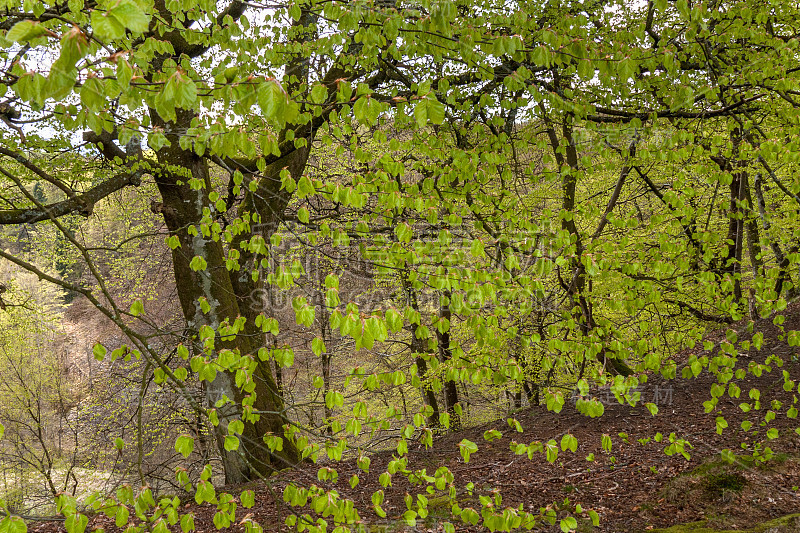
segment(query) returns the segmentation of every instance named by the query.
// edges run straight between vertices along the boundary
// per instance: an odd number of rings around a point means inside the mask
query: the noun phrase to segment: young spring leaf
[[[176,439],[175,446],[175,450],[186,458],[191,454],[194,448],[194,439],[188,435],[181,435]]]

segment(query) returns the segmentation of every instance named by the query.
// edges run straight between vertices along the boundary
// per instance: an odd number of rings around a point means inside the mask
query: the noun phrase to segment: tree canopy
[[[41,2],[6,0],[0,20],[0,229],[19,246],[0,245],[0,257],[81,299],[115,325],[123,341],[92,350],[97,360],[139,360],[143,381],[152,380],[210,427],[226,483],[244,483],[308,461],[363,457],[388,435],[397,455],[385,475],[403,475],[456,496],[446,468],[420,478],[402,463],[411,440],[435,446],[434,434],[466,426],[480,411],[478,397],[559,411],[571,398],[587,417],[601,416],[605,407],[595,391],[606,386],[620,403],[640,402],[636,388],[651,375],[687,380],[709,371],[719,380],[704,406],[712,413],[726,388],[733,398],[736,382],[777,362],[765,351],[763,360],[742,365],[738,351],[760,343],[751,321],[769,317],[777,324],[800,279],[800,180],[797,168],[800,85],[796,5],[756,1],[541,2],[352,0],[263,2],[192,0],[140,0]],[[118,283],[138,268],[137,260],[169,265],[175,283],[177,320],[158,314],[146,298]],[[297,508],[307,504],[339,525],[355,524],[365,512],[317,487],[290,486],[283,499]],[[545,518],[516,508],[505,512],[486,500],[481,510],[453,517],[501,531],[530,526]],[[226,513],[231,501],[215,493],[207,470],[193,478],[178,468],[179,482]],[[110,505],[136,502],[139,520],[165,521],[147,488]],[[728,336],[679,367],[672,358],[720,327]],[[173,438],[176,451],[189,458],[198,437],[187,432]],[[552,444],[530,443],[516,452],[549,461]],[[100,213],[122,221],[111,238],[103,225],[85,228]],[[322,532],[325,520],[297,513],[289,521]],[[426,513],[421,499],[402,517],[410,523]],[[81,527],[80,512],[67,501],[68,527]],[[460,446],[464,462],[482,446],[468,441]],[[45,268],[35,244],[60,258]],[[785,331],[785,343],[800,345],[798,332]],[[320,468],[320,479],[335,474],[335,463]],[[374,511],[381,517],[381,490],[373,497]],[[20,303],[4,291],[0,302]],[[560,447],[575,451],[570,437]]]

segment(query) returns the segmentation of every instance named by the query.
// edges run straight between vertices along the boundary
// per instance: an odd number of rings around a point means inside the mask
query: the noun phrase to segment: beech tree
[[[408,475],[402,460],[413,437],[432,445],[432,426],[461,427],[466,419],[457,387],[487,383],[528,391],[527,399],[559,412],[572,388],[580,393],[579,409],[590,416],[601,416],[604,407],[589,391],[607,385],[621,402],[637,403],[634,389],[645,371],[676,377],[672,354],[699,341],[705,326],[771,315],[796,294],[800,189],[796,166],[798,69],[795,6],[751,1],[552,2],[308,0],[273,3],[197,0],[139,0],[44,2],[6,0],[0,26],[2,68],[1,225],[53,224],[78,253],[96,279],[91,287],[49,275],[24,258],[0,248],[0,256],[88,299],[128,336],[131,349],[150,363],[158,380],[184,393],[183,379],[136,325],[147,318],[140,301],[122,308],[107,289],[92,253],[63,221],[66,215],[90,216],[96,205],[123,188],[155,186],[150,210],[164,220],[186,331],[176,350],[204,385],[205,405],[186,400],[213,423],[227,483],[244,483],[320,455],[339,460],[349,444],[344,431],[316,437],[291,416],[274,378],[274,366],[292,366],[291,349],[274,346],[277,323],[252,295],[288,287],[302,274],[266,261],[289,222],[339,247],[357,243],[378,276],[401,280],[395,306],[365,310],[338,299],[338,276],[324,278],[326,326],[355,341],[355,351],[407,337],[411,356],[403,370],[366,375],[357,363],[350,370],[365,397],[384,386],[422,385],[418,415],[401,423],[392,475]],[[506,513],[487,504],[481,511],[461,510],[462,520],[508,531],[547,518],[513,508]],[[322,489],[291,486],[283,499],[299,507],[312,498],[343,523],[354,523],[358,512]],[[694,377],[706,369],[732,380],[736,338],[733,334],[719,353],[692,359],[683,377]],[[320,298],[293,300],[297,324],[312,328]],[[62,199],[46,204],[33,192],[36,181],[59,189]],[[555,444],[531,443],[514,451],[551,459]],[[395,412],[365,414],[356,400],[353,420],[397,419]],[[326,384],[326,402],[341,408],[344,394]],[[208,491],[205,473],[196,498],[228,505]],[[424,482],[439,489],[448,486],[446,469]],[[424,512],[422,502],[402,516],[409,524]],[[460,447],[465,461],[480,447],[467,441]],[[181,437],[175,449],[190,454],[192,440]],[[432,296],[431,310],[418,305],[421,294]],[[372,499],[380,516],[383,491]],[[325,528],[306,516],[306,527]]]

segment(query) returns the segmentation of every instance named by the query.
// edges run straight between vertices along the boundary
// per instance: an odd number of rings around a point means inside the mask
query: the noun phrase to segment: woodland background
[[[6,0],[0,15],[0,349],[0,483],[1,531],[21,531],[59,515],[68,533],[98,527],[157,531],[222,528],[360,531],[367,527],[512,530],[522,528],[629,530],[701,519],[717,527],[795,527],[798,496],[797,428],[800,230],[798,35],[796,5],[753,1],[670,2],[308,1],[282,3],[143,0],[44,2]],[[624,495],[603,501],[623,483]]]

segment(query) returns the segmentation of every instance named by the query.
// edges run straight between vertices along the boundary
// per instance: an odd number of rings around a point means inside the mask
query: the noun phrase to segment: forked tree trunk
[[[576,244],[571,263],[571,278],[564,287],[572,305],[571,312],[582,334],[587,335],[595,326],[591,303],[587,297],[586,284],[586,271],[580,260],[585,251],[581,234],[572,216],[568,220],[565,216],[562,220],[562,230],[567,231]],[[566,117],[562,127],[562,140],[558,136],[553,123],[547,116],[544,108],[540,107],[545,115],[546,131],[554,157],[564,173],[562,179],[562,211],[575,214],[577,177],[579,170],[579,157],[571,126]],[[623,361],[607,354],[604,347],[597,356],[597,360],[612,374],[627,376],[632,374],[633,370]]]
[[[172,251],[175,278],[182,310],[190,330],[196,334],[203,325],[216,329],[226,321],[232,324],[239,317],[247,318],[244,330],[233,341],[223,342],[217,337],[214,350],[231,349],[243,356],[251,357],[258,363],[253,375],[255,400],[250,414],[243,412],[242,403],[250,394],[243,392],[235,384],[235,371],[218,372],[213,382],[204,382],[206,399],[209,409],[226,398],[234,400],[217,408],[218,425],[215,434],[223,464],[227,483],[241,483],[295,464],[300,460],[300,453],[294,444],[284,437],[284,426],[288,420],[268,361],[260,361],[257,350],[267,344],[264,333],[254,325],[260,311],[256,295],[263,282],[251,280],[249,269],[255,265],[254,257],[243,257],[241,271],[227,271],[225,253],[221,241],[206,237],[200,231],[204,208],[213,208],[208,196],[212,189],[207,162],[190,151],[181,149],[177,137],[173,135],[170,146],[157,151],[158,162],[169,172],[162,172],[155,180],[163,202],[154,206],[154,210],[162,214],[170,234],[178,237],[181,246]],[[267,168],[260,189],[273,189],[281,168],[288,167],[293,174],[302,172],[307,156],[307,150],[301,150]],[[223,445],[229,423],[242,418],[246,425],[237,451],[226,451]],[[282,451],[272,453],[263,441],[269,433],[284,438]],[[194,271],[190,263],[195,256],[203,257],[207,265],[203,270]],[[266,239],[278,228],[275,220],[260,227]],[[177,126],[187,125],[192,117],[191,113],[179,112]],[[206,187],[194,190],[189,183],[190,178],[201,181]],[[153,123],[163,127],[167,124],[153,111]],[[276,190],[261,190],[265,197],[274,200]],[[199,302],[204,297],[211,308],[204,313]],[[283,211],[282,206],[274,204],[276,219]],[[255,207],[252,201],[243,208]],[[190,226],[198,230],[190,234]],[[239,240],[250,237],[243,235]]]

